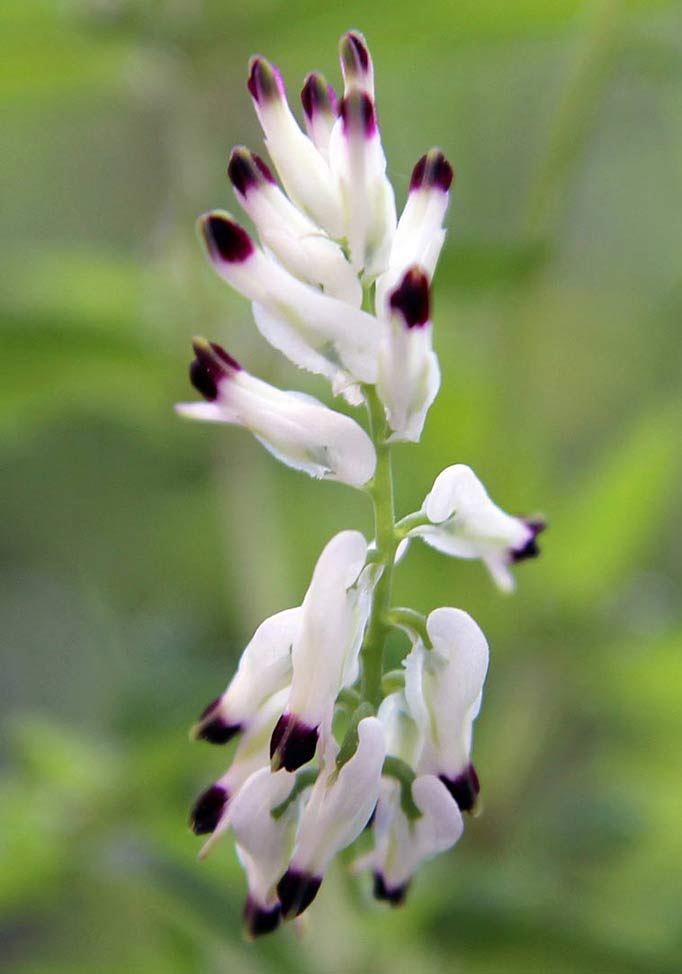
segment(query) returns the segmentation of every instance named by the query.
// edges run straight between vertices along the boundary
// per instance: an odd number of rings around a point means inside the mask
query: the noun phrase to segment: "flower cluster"
[[[240,145],[232,151],[227,171],[238,201],[257,229],[258,242],[225,210],[203,215],[199,224],[207,255],[218,274],[252,303],[254,320],[263,337],[298,367],[325,377],[350,407],[366,406],[369,427],[301,392],[282,391],[250,374],[218,344],[195,338],[190,379],[204,401],[178,405],[177,411],[190,418],[245,426],[280,461],[317,478],[333,479],[367,492],[374,505],[376,534],[371,544],[357,530],[340,531],[322,550],[301,605],[281,611],[258,626],[226,691],[204,710],[192,736],[219,746],[239,738],[228,771],[198,797],[190,815],[193,832],[209,836],[202,854],[230,829],[249,882],[244,921],[251,937],[268,932],[309,907],[335,854],[359,840],[372,848],[355,863],[372,871],[374,896],[395,905],[401,903],[418,865],[456,844],[463,831],[462,814],[474,810],[480,784],[471,760],[472,726],[479,710],[488,663],[488,644],[476,622],[460,608],[437,607],[426,618],[412,609],[391,606],[393,568],[414,537],[453,557],[482,560],[501,589],[513,588],[512,564],[537,555],[542,522],[511,516],[498,508],[468,465],[450,465],[436,479],[420,510],[395,521],[390,450],[395,441],[417,442],[440,385],[439,362],[432,348],[431,283],[445,235],[444,224],[453,173],[441,150],[431,149],[414,166],[407,201],[399,219],[377,125],[372,61],[362,34],[352,30],[340,40],[343,98],[317,72],[307,76],[301,95],[306,132],[294,119],[278,69],[261,57],[252,58],[248,86],[279,181],[260,157]],[[383,673],[383,648],[392,628],[404,632],[409,648],[401,670]]]

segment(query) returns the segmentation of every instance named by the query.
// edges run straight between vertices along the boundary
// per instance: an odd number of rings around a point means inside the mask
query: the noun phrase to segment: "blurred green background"
[[[2,777],[0,786],[0,968],[4,974],[269,974],[678,973],[681,965],[682,783],[682,621],[680,611],[680,318],[682,310],[682,10],[679,3],[557,0],[480,0],[323,4],[298,0],[3,0],[0,10],[3,165],[1,458],[3,467],[2,616]],[[186,729],[228,678],[243,645],[262,617],[300,600],[322,543],[343,526],[370,530],[370,504],[341,485],[315,483],[278,465],[243,431],[182,424],[171,404],[192,396],[186,375],[192,333],[219,340],[254,372],[285,387],[301,386],[301,377],[259,339],[247,304],[219,282],[203,258],[194,233],[194,217],[212,206],[235,206],[224,170],[232,143],[261,141],[245,86],[247,57],[256,50],[276,60],[294,96],[306,71],[318,67],[337,81],[336,40],[350,26],[364,30],[375,58],[381,127],[400,206],[417,156],[440,144],[457,169],[448,240],[437,277],[435,341],[445,380],[421,445],[397,450],[399,512],[417,507],[437,472],[451,462],[469,462],[505,509],[549,516],[541,560],[518,568],[515,598],[499,597],[480,565],[449,561],[417,544],[398,572],[398,599],[423,610],[450,603],[470,610],[491,639],[492,665],[474,747],[485,805],[456,850],[422,870],[404,911],[383,909],[336,863],[310,913],[308,936],[299,942],[292,928],[250,947],[240,939],[244,884],[229,841],[203,865],[185,822],[190,801],[226,766],[224,752],[187,741]],[[328,399],[325,383],[306,378],[305,388]]]

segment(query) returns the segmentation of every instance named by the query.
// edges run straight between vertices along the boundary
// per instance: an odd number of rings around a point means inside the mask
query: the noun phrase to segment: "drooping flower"
[[[196,357],[190,368],[190,375],[195,388],[207,399],[205,403],[181,404],[175,407],[179,413],[190,418],[213,422],[221,422],[244,426],[275,456],[287,465],[318,478],[337,480],[356,487],[363,486],[372,476],[377,462],[374,447],[366,433],[353,419],[330,409],[312,397],[296,392],[281,391],[249,374],[219,345],[195,338],[193,345]]]
[[[267,698],[288,686],[292,676],[291,648],[300,623],[301,608],[297,607],[279,612],[259,625],[250,641],[242,653],[237,671],[224,693],[207,706],[192,731],[192,737],[215,744],[224,744],[249,727],[259,709]]]
[[[261,768],[250,776],[234,798],[230,813],[230,821],[235,837],[237,853],[248,879],[248,895],[244,909],[244,917],[247,934],[252,938],[271,932],[280,924],[281,912],[276,886],[288,864],[293,848],[297,823],[300,812],[300,803],[294,800],[284,807],[282,814],[276,816],[272,813],[288,799],[295,783],[295,776],[284,772],[272,774],[268,768]]]
[[[379,374],[377,388],[385,408],[392,435],[390,439],[419,442],[427,413],[437,394],[440,384],[440,371],[437,358],[432,348],[432,328],[430,318],[429,278],[419,266],[407,270],[398,287],[390,293],[389,303],[391,318],[390,328],[379,349]]]
[[[242,735],[229,768],[226,773],[199,795],[192,808],[190,815],[190,827],[195,834],[212,836],[201,850],[200,857],[205,856],[213,847],[220,836],[230,827],[230,803],[246,780],[256,771],[263,767],[269,767],[269,741],[275,724],[288,695],[288,688],[284,688],[263,703],[253,717]]]
[[[302,606],[300,624],[292,649],[293,672],[290,695],[284,712],[273,733],[271,747],[273,766],[294,770],[313,758],[321,731],[329,731],[336,697],[342,688],[356,681],[358,670],[358,654],[371,604],[372,592],[378,576],[373,566],[364,567],[367,559],[367,543],[361,532],[344,530],[329,541],[318,560]]]
[[[397,781],[384,779],[372,829],[375,848],[368,858],[373,872],[373,890],[375,898],[397,905],[403,903],[413,876],[420,865],[450,848],[459,840],[464,829],[461,813],[444,783],[433,775],[423,775],[416,778],[411,787],[412,798],[420,817],[410,818],[401,807],[400,786]]]
[[[424,733],[424,745],[417,767],[419,774],[435,774],[448,789],[462,811],[472,811],[480,788],[477,775],[471,760],[472,726],[479,710],[489,657],[488,645],[484,635],[471,616],[459,609],[444,607],[432,611],[425,622],[433,648],[427,651],[421,639],[416,639],[412,650],[404,662],[406,671],[405,694],[409,709]]]
[[[366,825],[378,800],[385,746],[383,730],[377,718],[369,717],[360,721],[358,728],[358,746],[353,756],[338,770],[333,760],[320,773],[299,821],[293,856],[277,887],[283,917],[287,918],[299,915],[308,907],[317,894],[328,864],[337,853],[355,841]]]
[[[413,529],[409,535],[422,537],[427,544],[448,555],[466,559],[481,559],[486,565],[499,588],[507,592],[513,590],[514,582],[509,565],[538,556],[537,535],[546,527],[542,519],[525,519],[507,514],[491,500],[484,487],[471,468],[460,463],[447,468],[439,474],[424,502],[423,510],[430,523]]]

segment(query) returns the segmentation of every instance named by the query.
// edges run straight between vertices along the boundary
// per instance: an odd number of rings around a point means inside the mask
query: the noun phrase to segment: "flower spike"
[[[318,71],[307,74],[301,94],[305,132],[292,115],[280,71],[262,56],[251,58],[247,83],[273,166],[241,144],[231,150],[227,172],[238,203],[255,227],[254,237],[227,212],[215,209],[201,216],[197,229],[215,272],[251,303],[254,321],[263,338],[297,367],[325,378],[350,406],[366,406],[367,426],[303,393],[278,389],[248,372],[220,345],[195,338],[189,379],[203,400],[175,407],[182,416],[245,427],[279,460],[318,479],[333,480],[364,491],[374,504],[374,537],[369,543],[358,530],[339,530],[320,552],[301,605],[272,615],[255,630],[225,691],[204,710],[192,732],[193,738],[221,745],[238,738],[230,765],[197,799],[190,814],[190,829],[208,837],[199,854],[202,859],[231,828],[248,887],[243,913],[246,938],[262,937],[309,908],[335,855],[357,841],[370,850],[354,861],[353,870],[369,869],[375,898],[395,907],[404,902],[418,867],[460,841],[464,812],[474,812],[481,786],[472,759],[473,724],[480,709],[489,656],[488,643],[475,621],[460,608],[437,608],[426,617],[412,607],[391,605],[392,574],[416,537],[451,556],[482,560],[502,590],[513,588],[512,564],[537,556],[542,520],[513,517],[495,505],[471,468],[459,463],[441,471],[420,510],[396,520],[391,456],[394,442],[418,443],[441,382],[440,367],[433,348],[432,279],[444,240],[453,169],[441,150],[434,147],[417,160],[399,221],[377,120],[373,62],[363,34],[350,29],[338,44],[344,86],[338,101],[333,86]],[[411,646],[400,667],[383,672],[389,631],[406,633]]]
[[[337,480],[359,488],[372,477],[376,463],[375,450],[368,436],[353,419],[331,410],[312,397],[298,393],[281,391],[244,371],[220,346],[195,338],[193,345],[196,357],[190,368],[190,377],[196,389],[208,400],[204,403],[179,404],[176,409],[181,415],[205,421],[240,425],[250,430],[270,453],[287,465],[317,478]]]

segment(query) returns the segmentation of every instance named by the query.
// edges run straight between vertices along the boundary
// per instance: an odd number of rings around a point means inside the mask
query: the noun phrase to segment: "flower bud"
[[[204,403],[179,404],[175,407],[179,414],[195,419],[240,425],[251,431],[267,450],[283,463],[317,478],[336,480],[359,488],[372,477],[376,463],[375,447],[365,432],[353,419],[330,409],[314,398],[297,392],[281,391],[244,371],[220,346],[197,338],[193,343],[196,357],[190,368],[190,376],[195,387],[208,401]]]
[[[266,146],[290,199],[335,239],[342,236],[341,206],[337,188],[326,161],[309,138],[300,129],[289,107],[283,82],[277,69],[263,58],[255,57],[251,59],[248,85],[265,137]]]
[[[301,98],[304,114],[306,129],[310,138],[320,153],[328,160],[329,141],[332,129],[338,115],[338,106],[336,94],[333,88],[322,75],[316,72],[312,72],[306,78],[301,94]]]
[[[352,30],[343,35],[339,44],[339,50],[341,66],[344,79],[345,93],[348,94],[352,89],[356,88],[365,93],[372,99],[374,98],[374,76],[372,60],[363,34],[358,31]]]

